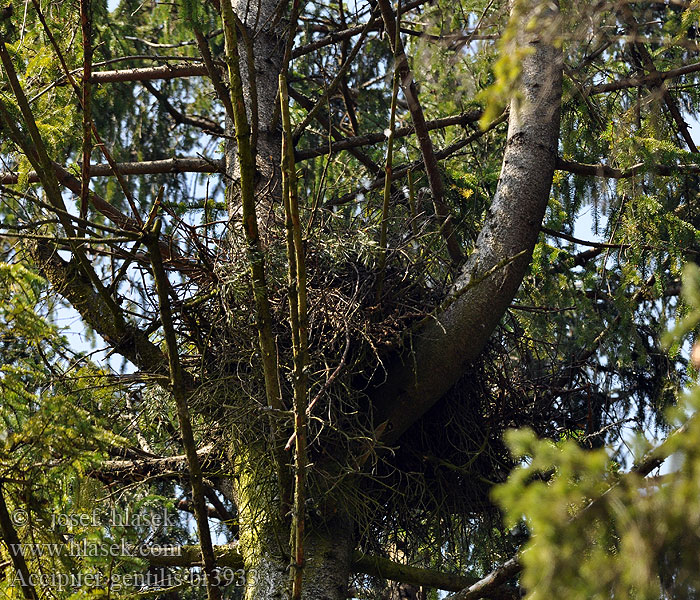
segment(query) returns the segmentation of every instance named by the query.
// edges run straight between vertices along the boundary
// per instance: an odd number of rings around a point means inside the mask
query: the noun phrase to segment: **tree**
[[[209,599],[221,597],[221,567],[243,568],[246,598],[345,598],[352,578],[356,595],[383,586],[365,576],[456,591],[476,583],[466,595],[513,595],[520,535],[502,526],[489,492],[516,464],[500,437],[507,427],[529,425],[541,436],[591,449],[610,442],[624,465],[624,431],[664,431],[663,411],[687,380],[682,342],[665,351],[659,336],[686,308],[677,298],[681,264],[696,253],[697,150],[685,119],[697,110],[697,9],[693,3],[572,5],[540,2],[389,3],[279,3],[271,0],[162,4],[123,0],[114,14],[103,3],[56,4],[6,7],[0,51],[2,65],[3,251],[7,263],[40,290],[40,278],[124,364],[119,373],[67,352],[51,325],[56,299],[43,309],[39,291],[24,301],[52,337],[30,328],[18,331],[19,339],[33,340],[31,378],[61,382],[61,390],[39,383],[3,406],[5,452],[31,447],[20,459],[2,458],[0,523],[25,598],[45,593],[27,575],[49,569],[46,556],[26,556],[16,544],[33,535],[64,544],[66,525],[47,527],[52,511],[77,510],[120,488],[127,506],[157,499],[195,513],[198,547],[165,559],[152,547],[142,552],[148,564],[114,556],[61,568],[114,574],[201,564]],[[35,411],[76,416],[64,431],[83,431],[80,453],[29,435]],[[169,532],[99,530],[101,538],[165,544],[187,540],[189,527],[183,522]],[[607,241],[585,242],[572,234],[583,206],[593,206],[595,226]],[[42,496],[28,474],[48,466],[53,481],[73,491]],[[209,519],[213,513],[225,525],[235,548],[214,548]],[[25,505],[34,525],[12,523],[11,511]],[[160,594],[196,594],[188,586]],[[479,578],[503,563],[492,579]]]

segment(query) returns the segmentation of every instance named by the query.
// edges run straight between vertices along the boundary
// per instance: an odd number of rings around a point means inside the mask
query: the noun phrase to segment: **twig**
[[[462,263],[463,255],[452,224],[448,208],[444,199],[444,184],[427,127],[422,107],[419,101],[417,89],[397,27],[395,14],[389,0],[377,0],[392,47],[394,54],[402,88],[414,126],[430,187],[435,214],[438,220],[441,234],[445,238],[449,255],[454,264]]]
[[[170,309],[169,284],[163,264],[159,244],[161,221],[157,217],[153,226],[144,240],[151,256],[153,271],[160,308],[161,321],[168,350],[168,357],[171,387],[171,392],[175,401],[178,419],[189,470],[196,519],[199,533],[201,553],[206,576],[207,594],[209,600],[218,600],[222,597],[216,581],[216,564],[205,502],[201,468],[193,433],[187,399],[186,387],[179,358],[178,344]]]
[[[84,124],[89,127],[94,137],[96,143],[103,155],[112,168],[122,190],[130,206],[136,220],[141,226],[142,222],[132,194],[128,186],[116,167],[116,163],[110,153],[100,136],[93,118],[88,121],[84,120]],[[83,106],[83,93],[72,75],[58,44],[45,19],[38,0],[31,0],[34,6],[43,28],[52,46],[61,65],[65,75],[79,100],[82,109],[85,110],[85,106]],[[81,197],[90,195],[88,191],[83,191],[81,186]]]
[[[380,231],[378,269],[376,293],[377,305],[380,301],[383,289],[386,263],[388,218],[391,196],[393,151],[394,133],[399,84],[399,74],[398,65],[395,64],[392,87],[392,93],[390,109],[390,119],[388,133],[384,179],[383,199]],[[397,17],[394,47],[398,47],[400,43],[400,16]]]
[[[295,145],[308,125],[325,104],[352,65],[363,44],[372,24],[371,18],[361,31],[360,36],[347,58],[345,62],[341,67],[334,78],[326,88],[314,107],[310,110],[300,124],[296,126],[293,136],[293,141]]]
[[[308,326],[305,255],[299,213],[292,133],[286,77],[284,71],[279,77],[280,103],[283,135],[282,140],[282,160],[283,198],[286,216],[289,283],[290,324],[292,331],[293,355],[295,462],[295,483],[291,533],[292,563],[292,600],[301,600],[304,559],[304,543],[307,454],[307,382],[306,367],[308,363]]]

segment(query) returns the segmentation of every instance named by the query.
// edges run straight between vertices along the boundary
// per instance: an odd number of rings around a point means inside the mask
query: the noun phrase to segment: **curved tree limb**
[[[74,260],[66,261],[61,258],[53,245],[42,241],[28,242],[24,245],[30,257],[41,273],[52,285],[57,293],[66,299],[81,315],[85,322],[95,329],[115,350],[145,372],[161,375],[169,375],[167,358],[157,346],[151,342],[142,330],[128,323],[122,318],[116,318],[105,304],[101,295],[96,292],[88,278],[82,272]],[[186,373],[187,385],[194,385],[190,378]]]
[[[558,6],[553,2],[537,2],[523,20],[538,19],[538,33],[520,33],[517,42],[521,50],[528,52],[522,61],[520,93],[511,103],[508,137],[498,187],[473,253],[464,267],[452,291],[453,301],[440,313],[415,333],[409,345],[413,350],[389,363],[386,380],[374,390],[375,425],[382,442],[393,443],[458,381],[468,362],[478,356],[512,300],[528,268],[548,201],[555,166],[559,133],[563,61],[561,50],[556,44],[559,16]],[[473,281],[487,273],[491,274],[473,286]],[[492,271],[499,263],[505,266]]]

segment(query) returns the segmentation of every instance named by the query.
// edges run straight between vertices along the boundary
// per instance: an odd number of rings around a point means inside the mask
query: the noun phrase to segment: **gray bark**
[[[289,534],[290,530],[289,519],[280,516],[277,508],[279,499],[275,489],[274,478],[266,474],[264,465],[267,461],[256,452],[263,449],[239,450],[234,460],[236,475],[234,481],[234,496],[238,507],[239,535],[238,548],[242,557],[246,574],[245,600],[285,600],[291,591]],[[304,540],[305,561],[303,569],[302,596],[305,600],[346,600],[353,556],[354,542],[352,522],[335,507],[323,511],[328,517],[316,513],[313,517],[307,516],[307,528]]]
[[[305,539],[305,547],[306,559],[303,572],[302,599],[307,600],[345,600],[348,596],[348,585],[352,553],[351,537],[347,526],[332,530],[322,528],[316,530]],[[246,563],[246,600],[283,600],[289,597],[289,559],[273,552],[261,552],[253,559]]]
[[[279,497],[271,473],[265,473],[267,461],[258,454],[255,448],[233,450],[236,475],[232,486],[239,513],[239,545],[246,573],[245,600],[282,600],[290,596],[290,527],[287,517],[278,515]],[[278,78],[282,65],[285,35],[284,29],[275,24],[276,0],[233,0],[234,9],[246,27],[253,42],[258,123],[256,169],[256,210],[262,241],[281,230],[272,226],[276,211],[281,205],[280,167],[281,159],[281,131],[279,125],[273,123],[278,97]],[[346,600],[354,543],[351,520],[337,517],[308,519],[304,547],[305,561],[303,569],[302,596],[305,600]],[[229,189],[230,214],[234,222],[240,222],[237,182],[239,178],[238,159],[231,121],[227,125],[226,172],[232,183]],[[251,79],[246,61],[245,41],[238,39],[242,76],[248,117],[254,127],[252,106],[255,101],[251,91]]]
[[[528,23],[533,16],[536,20],[536,29],[527,33],[520,32],[517,45],[530,51],[522,60],[520,92],[511,103],[507,144],[497,190],[475,248],[455,284],[447,306],[414,335],[410,345],[414,350],[389,366],[387,378],[375,393],[375,424],[381,428],[383,441],[394,442],[453,386],[464,372],[466,364],[478,356],[512,300],[528,268],[548,201],[555,165],[559,132],[562,76],[562,53],[555,40],[559,13],[557,4],[547,1],[533,4],[526,15],[518,14],[519,23]]]
[[[274,217],[274,209],[281,207],[281,130],[279,125],[273,126],[273,119],[278,101],[278,79],[281,68],[284,49],[285,30],[274,18],[279,3],[271,0],[232,0],[233,7],[240,20],[246,27],[253,44],[258,121],[256,167],[257,171],[256,192],[258,220],[263,242],[269,221]],[[240,220],[240,204],[236,202],[239,176],[236,145],[233,124],[227,119],[226,128],[227,140],[225,152],[226,164],[226,174],[231,182],[229,197],[230,215],[235,220]],[[252,116],[251,81],[248,70],[247,47],[239,35],[240,68],[249,122],[253,128]]]

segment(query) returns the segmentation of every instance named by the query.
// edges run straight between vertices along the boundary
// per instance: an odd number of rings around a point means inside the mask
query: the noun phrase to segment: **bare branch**
[[[189,473],[185,454],[168,457],[137,457],[103,461],[98,468],[92,470],[89,475],[103,481],[124,481],[133,482],[156,477],[160,479],[169,478],[175,478],[179,479],[188,477]],[[212,447],[208,446],[197,451],[202,469],[208,472],[215,472],[220,470],[222,465],[212,452]]]
[[[214,159],[191,157],[175,157],[175,158],[150,161],[116,163],[119,172],[124,175],[138,175],[194,173],[224,173],[224,159]],[[109,164],[90,164],[89,177],[114,176],[114,171]],[[0,172],[0,184],[10,185],[19,183],[19,175],[11,172]],[[28,183],[40,183],[40,176],[33,171],[28,174]]]
[[[187,77],[208,76],[208,71],[205,65],[192,65],[178,66],[162,65],[164,66],[136,68],[106,71],[99,71],[93,72],[89,82],[97,84],[103,83],[140,81],[149,80],[163,80]]]
[[[80,270],[74,259],[68,262],[64,261],[57,253],[54,246],[46,242],[26,242],[25,247],[30,257],[39,270],[52,284],[56,292],[65,298],[81,315],[84,320],[92,327],[120,354],[129,360],[143,371],[158,375],[167,375],[167,359],[156,345],[152,343],[141,329],[126,322],[121,315],[117,316],[106,306],[102,296],[95,291],[89,279]],[[188,386],[194,384],[187,376]]]
[[[488,596],[491,592],[505,583],[521,571],[522,567],[517,557],[513,557],[507,561],[500,567],[467,588],[449,596],[444,600],[474,600]]]
[[[592,164],[580,163],[563,159],[558,157],[556,163],[556,169],[578,175],[589,176],[602,177],[614,179],[625,179],[630,178],[650,172],[656,175],[663,176],[670,176],[681,173],[700,173],[700,165],[696,164],[688,164],[668,165],[639,163],[623,171],[605,164]]]
[[[354,552],[352,562],[352,568],[354,572],[408,584],[419,585],[450,591],[456,591],[477,583],[477,578],[461,575],[441,572],[436,570],[415,567],[394,562],[386,558],[362,554],[361,552]],[[180,547],[163,547],[143,548],[139,556],[146,559],[153,566],[194,566],[200,563],[198,546],[182,546]],[[243,568],[243,558],[236,544],[231,546],[218,546],[214,548],[218,565],[234,568]]]
[[[367,24],[352,27],[338,32],[334,32],[327,36],[303,46],[296,48],[292,53],[292,58],[296,58],[312,52],[319,49],[353,37],[360,34]],[[408,12],[428,2],[428,0],[414,0],[411,2],[407,3],[401,7],[401,14]],[[382,17],[378,16],[370,19],[370,30],[379,30],[383,25]]]
[[[418,97],[418,93],[401,38],[397,31],[396,16],[389,0],[378,0],[378,2],[396,61],[395,68],[399,73],[401,87],[407,102],[416,133],[432,196],[432,201],[441,232],[446,241],[448,252],[454,264],[459,264],[463,259],[463,254],[450,219],[449,211],[444,199],[444,185],[426,123],[424,114]]]
[[[198,116],[187,115],[176,109],[172,104],[168,96],[159,90],[148,80],[144,80],[140,82],[158,101],[168,114],[174,119],[176,123],[193,126],[201,129],[207,132],[211,132],[218,135],[222,135],[224,131],[220,125],[209,118]]]
[[[386,141],[386,134],[382,132],[374,132],[368,134],[341,139],[337,139],[330,146],[327,144],[313,148],[296,151],[295,156],[298,162],[319,156],[344,150],[351,150],[363,146],[372,145]],[[483,114],[481,110],[473,110],[462,114],[424,122],[428,131],[445,128],[451,126],[464,126],[478,122]],[[397,128],[394,133],[395,139],[415,134],[415,127],[410,125]],[[290,90],[290,95],[296,100],[301,102],[298,97],[302,96],[296,92]]]
[[[586,95],[593,95],[629,88],[658,84],[663,81],[700,71],[700,62],[673,69],[666,71],[655,71],[649,74],[639,77],[621,79],[613,82],[595,85],[586,90]]]

